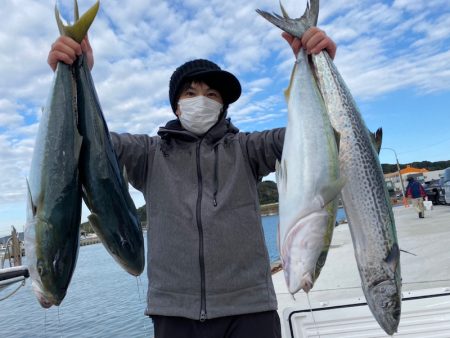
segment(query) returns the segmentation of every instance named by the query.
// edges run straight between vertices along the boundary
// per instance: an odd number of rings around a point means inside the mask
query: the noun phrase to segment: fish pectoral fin
[[[101,236],[102,232],[100,231],[101,227],[101,223],[100,219],[97,214],[93,213],[92,213],[87,217],[90,224],[94,230],[94,231],[103,243],[103,237]]]
[[[336,143],[336,145],[339,152],[340,146],[340,142],[341,134],[333,128],[334,135]]]
[[[283,163],[281,163],[277,160],[275,165],[276,169],[276,173],[275,174],[277,185],[278,191],[279,193],[286,190],[287,184],[287,177],[285,169],[286,167],[286,160],[283,160]]]
[[[74,154],[77,161],[79,160],[81,152],[81,150],[83,142],[83,137],[79,133],[77,129],[75,131],[76,135],[77,134],[75,138],[74,147]]]
[[[275,165],[275,173],[276,181],[279,182],[281,178],[281,170],[280,163],[277,159]]]
[[[92,211],[92,204],[89,198],[85,188],[83,184],[82,187],[81,192],[83,200],[88,208],[88,209]]]
[[[125,164],[123,167],[122,174],[124,181],[125,184],[127,188],[128,191],[129,189],[129,182],[127,172]]]
[[[332,201],[338,196],[346,182],[346,178],[342,177],[321,188],[318,195],[315,198],[315,203],[319,203],[320,207],[321,208],[322,208],[326,205]]]
[[[400,262],[400,251],[399,247],[397,243],[394,243],[388,255],[385,259],[385,261],[390,267],[393,273],[394,272],[395,273]]]
[[[37,208],[33,201],[28,179],[26,179],[27,189],[28,202],[30,207],[31,212],[33,217],[35,217],[37,212]]]

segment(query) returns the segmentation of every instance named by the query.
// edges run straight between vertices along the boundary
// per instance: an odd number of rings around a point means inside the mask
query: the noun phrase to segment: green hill
[[[427,161],[423,161],[419,162],[414,162],[406,164],[399,164],[401,170],[407,167],[408,165],[415,168],[424,169],[431,171],[441,170],[450,167],[450,161],[440,161],[434,162]],[[393,172],[397,172],[397,165],[395,164],[388,164],[384,163],[386,164],[381,164],[383,171],[384,174],[393,173]]]

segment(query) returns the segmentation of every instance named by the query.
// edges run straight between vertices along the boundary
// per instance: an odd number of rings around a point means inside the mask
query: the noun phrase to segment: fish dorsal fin
[[[400,261],[400,251],[399,247],[397,243],[394,243],[392,246],[390,251],[388,255],[385,259],[385,261],[390,267],[393,272],[395,272],[396,271]]]
[[[56,5],[55,6],[55,16],[60,34],[70,37],[79,43],[80,43],[86,35],[88,30],[92,23],[98,11],[99,7],[99,0],[94,5],[75,21],[73,25],[64,25],[61,19],[60,14]],[[78,6],[75,0],[75,17],[79,16],[78,13]]]
[[[382,127],[378,128],[376,132],[372,133],[369,130],[369,133],[371,137],[372,144],[374,145],[375,149],[379,155],[381,149],[382,143]]]

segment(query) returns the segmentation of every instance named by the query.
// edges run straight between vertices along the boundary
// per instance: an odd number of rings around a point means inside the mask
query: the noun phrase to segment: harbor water
[[[80,247],[77,264],[72,280],[65,298],[60,306],[47,309],[41,308],[31,288],[31,280],[27,280],[25,286],[12,296],[0,302],[0,331],[2,337],[17,338],[50,338],[57,337],[72,338],[129,337],[153,337],[153,328],[151,319],[144,315],[146,302],[147,277],[145,271],[138,279],[123,271],[112,259],[101,244]],[[268,249],[271,261],[277,260],[279,256],[276,242],[276,231],[278,220],[278,215],[262,217],[262,221]],[[19,286],[16,284],[0,291],[0,300]],[[345,218],[343,210],[339,210],[338,220]]]

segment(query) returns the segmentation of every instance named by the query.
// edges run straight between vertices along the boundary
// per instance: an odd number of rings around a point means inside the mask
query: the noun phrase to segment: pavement
[[[401,252],[401,270],[403,285],[402,290],[404,294],[409,291],[438,288],[450,289],[450,206],[433,206],[434,209],[425,211],[425,218],[419,218],[417,213],[413,207],[398,206],[393,208],[400,249],[410,253]],[[359,298],[365,301],[361,286],[348,225],[344,223],[336,227],[327,260],[318,279],[309,294],[309,302],[312,307],[339,302],[339,300],[350,298]],[[296,300],[288,293],[282,271],[273,274],[273,280],[278,300],[280,313],[287,306],[309,306],[307,296],[301,291],[296,296]]]

